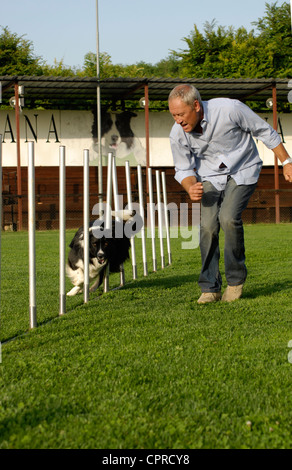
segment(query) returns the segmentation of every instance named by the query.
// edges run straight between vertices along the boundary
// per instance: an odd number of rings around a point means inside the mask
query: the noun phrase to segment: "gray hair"
[[[168,99],[168,102],[175,98],[179,98],[186,104],[190,106],[193,106],[194,101],[197,100],[202,107],[202,102],[201,97],[199,92],[193,85],[187,84],[182,84],[177,86],[170,92]]]

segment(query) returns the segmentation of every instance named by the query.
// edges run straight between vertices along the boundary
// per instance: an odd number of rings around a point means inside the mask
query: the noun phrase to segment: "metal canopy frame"
[[[18,221],[19,229],[22,230],[22,201],[20,149],[19,114],[19,86],[23,86],[26,98],[39,100],[48,99],[57,105],[60,101],[64,102],[94,100],[116,101],[123,100],[139,100],[144,96],[145,102],[146,165],[149,169],[149,101],[166,101],[171,90],[177,85],[183,83],[193,84],[200,92],[202,99],[206,100],[217,97],[225,97],[237,99],[244,101],[248,100],[265,101],[272,96],[273,102],[273,126],[277,131],[277,102],[287,102],[289,79],[264,79],[223,79],[183,78],[112,78],[100,79],[96,77],[82,77],[76,76],[72,77],[20,76],[0,76],[2,91],[2,97],[10,97],[13,88],[16,103],[15,107],[17,143],[17,176],[19,201],[18,206]],[[276,223],[280,223],[279,184],[279,177],[278,162],[275,156],[274,172],[275,192]],[[100,162],[99,167],[99,174],[102,175],[102,166]]]
[[[0,76],[3,97],[7,94],[8,89],[17,84],[24,86],[26,96],[31,99],[44,99],[69,101],[74,100],[96,100],[96,88],[100,85],[101,100],[121,100],[130,99],[139,101],[142,95],[144,87],[148,86],[150,101],[167,100],[169,92],[177,85],[181,83],[190,83],[198,88],[204,101],[216,97],[224,97],[235,98],[244,101],[256,96],[257,100],[264,101],[272,96],[270,91],[275,84],[277,91],[277,101],[287,101],[289,79],[229,79],[151,78],[113,78],[99,79],[95,77],[81,77],[77,76],[71,77],[21,76]]]

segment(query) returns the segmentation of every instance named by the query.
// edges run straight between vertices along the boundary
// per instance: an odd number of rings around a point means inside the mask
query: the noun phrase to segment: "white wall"
[[[35,140],[35,166],[59,166],[59,146],[63,144],[66,148],[66,162],[68,166],[82,166],[83,149],[89,149],[90,155],[90,164],[93,166],[98,164],[96,139],[92,136],[93,115],[90,111],[28,110],[24,109],[20,116],[20,130],[21,166],[27,166],[27,148],[26,141]],[[119,134],[115,124],[116,114],[111,113],[112,128],[105,135],[102,139],[102,150],[104,157],[104,164],[106,164],[106,157],[109,151],[115,151],[118,165],[123,165],[125,160],[129,160],[131,165],[146,164],[146,154],[145,121],[144,112],[138,112],[136,116],[131,118],[130,122],[133,135],[130,144],[118,141],[116,151],[110,148],[112,137]],[[168,112],[151,112],[149,119],[150,145],[150,166],[173,166],[171,151],[169,141],[169,133],[174,120]],[[0,110],[0,133],[3,137],[3,166],[17,166],[15,114],[14,110]],[[292,155],[292,114],[278,115],[281,121],[287,151]],[[257,142],[259,153],[265,165],[274,165],[274,154],[260,142]],[[272,113],[260,114],[265,119],[272,125]],[[27,118],[32,125],[33,133],[29,127]],[[34,137],[33,132],[37,135],[37,142]],[[10,119],[11,129],[9,126]]]
[[[278,124],[278,131],[281,136],[281,127],[283,132],[284,140],[284,145],[286,149],[290,156],[292,156],[292,114],[278,114],[278,120],[280,120],[281,126]],[[274,165],[274,154],[272,150],[267,149],[265,145],[262,142],[258,141],[256,142],[260,157],[263,161],[264,166]],[[272,113],[267,113],[265,114],[259,114],[262,118],[268,122],[273,127],[273,118]]]

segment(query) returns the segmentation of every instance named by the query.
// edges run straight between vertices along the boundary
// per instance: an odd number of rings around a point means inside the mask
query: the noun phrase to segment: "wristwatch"
[[[292,158],[290,157],[289,157],[283,162],[282,163],[283,168],[286,164],[291,163],[292,163]]]

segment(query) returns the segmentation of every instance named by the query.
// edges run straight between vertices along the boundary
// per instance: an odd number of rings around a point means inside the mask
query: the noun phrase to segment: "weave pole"
[[[152,253],[153,271],[156,272],[157,270],[157,259],[156,254],[155,233],[155,213],[153,195],[152,169],[148,167],[148,174],[149,196],[149,203],[148,210],[150,218],[151,239],[152,243]]]
[[[131,183],[130,166],[129,161],[126,161],[125,164],[126,182],[127,192],[128,210],[133,211],[132,195],[131,190]],[[135,236],[131,236],[130,240],[131,246],[131,253],[132,267],[133,279],[136,280],[137,278],[137,265],[136,261],[135,242]]]
[[[169,218],[168,220],[167,198],[166,183],[166,177],[165,172],[161,172],[162,182],[163,201],[164,207],[165,223],[166,233],[167,245],[168,257],[168,263],[170,264],[172,263],[172,259],[170,241]]]
[[[156,182],[157,196],[158,216],[158,227],[160,243],[161,264],[161,267],[164,268],[165,266],[164,254],[163,237],[162,213],[161,200],[161,193],[160,178],[160,174],[159,170],[156,170]]]
[[[113,173],[112,177],[113,189],[114,202],[115,212],[118,214],[121,208],[120,205],[118,190],[118,181],[117,176],[116,161],[115,156],[113,156],[112,169]],[[120,286],[124,286],[125,284],[125,278],[124,267],[122,263],[120,266]],[[116,222],[121,222],[121,218],[120,217],[116,215],[115,218]]]
[[[108,157],[107,178],[107,186],[106,207],[106,215],[105,219],[104,230],[110,229],[112,224],[111,223],[111,214],[112,192],[112,174],[113,154],[109,152]],[[104,293],[107,293],[109,290],[109,264],[106,265],[106,270],[104,278]]]
[[[89,150],[84,148],[83,153],[83,189],[84,193],[83,198],[83,222],[84,244],[84,288],[84,303],[87,303],[89,300]]]
[[[143,264],[143,268],[144,276],[148,276],[147,259],[146,250],[145,229],[145,223],[144,210],[143,193],[142,172],[141,165],[137,165],[138,179],[138,185],[139,201],[140,215],[142,219],[143,225],[141,230],[142,250]]]
[[[66,197],[66,177],[65,154],[65,147],[60,145],[59,150],[59,315],[62,315],[66,313],[66,292],[65,288],[66,284],[66,262],[65,258],[66,248],[66,202],[65,203]]]
[[[34,155],[34,142],[28,142],[28,208],[29,250],[29,308],[30,328],[32,329],[37,326],[36,301],[36,277],[35,244],[35,169],[34,164],[35,160]]]

